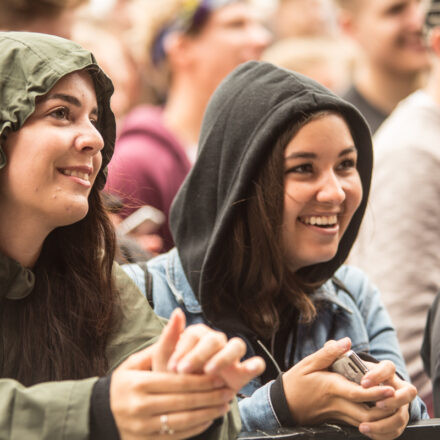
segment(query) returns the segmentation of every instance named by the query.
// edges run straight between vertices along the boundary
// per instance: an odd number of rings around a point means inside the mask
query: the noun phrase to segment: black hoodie
[[[338,251],[332,260],[305,268],[301,271],[309,281],[328,280],[345,260],[357,235],[367,202],[372,169],[372,148],[370,131],[363,117],[354,107],[316,82],[302,75],[276,67],[272,64],[252,61],[241,65],[224,80],[211,98],[204,117],[199,145],[199,155],[195,165],[175,198],[171,211],[170,220],[172,232],[186,276],[201,305],[206,319],[218,324],[218,317],[210,316],[210,296],[215,293],[218,282],[209,268],[215,267],[217,252],[230,235],[234,204],[248,196],[252,182],[282,133],[306,115],[322,110],[333,110],[341,114],[348,124],[358,152],[358,168],[363,188],[363,199],[340,243]],[[228,316],[228,324],[221,327],[225,330],[237,329],[236,311],[228,309],[224,315]]]

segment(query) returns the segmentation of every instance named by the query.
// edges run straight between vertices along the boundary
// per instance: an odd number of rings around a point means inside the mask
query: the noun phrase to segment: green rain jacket
[[[105,182],[106,167],[113,153],[115,137],[115,120],[110,107],[110,98],[113,91],[112,83],[96,63],[92,54],[71,41],[48,35],[20,32],[0,32],[0,172],[7,164],[1,145],[9,132],[18,130],[35,110],[35,98],[45,94],[64,76],[72,72],[86,68],[90,70],[95,86],[99,110],[100,131],[104,139],[103,164],[96,182],[102,188]],[[45,383],[26,388],[13,379],[0,379],[0,440],[89,439],[89,415],[92,390],[98,377],[82,380],[64,381]],[[164,322],[154,314],[148,303],[124,272],[115,263],[114,272],[115,283],[121,297],[120,324],[110,339],[107,349],[107,354],[111,371],[131,354],[153,343],[164,326]],[[34,274],[0,252],[0,298],[20,299],[32,294],[34,283]],[[238,411],[233,411],[212,429],[202,435],[203,439],[232,439],[240,429]],[[0,363],[4,353],[0,346]]]

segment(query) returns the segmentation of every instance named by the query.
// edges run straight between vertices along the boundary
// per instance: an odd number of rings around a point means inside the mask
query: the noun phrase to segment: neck
[[[432,70],[430,74],[427,86],[425,89],[426,93],[431,96],[436,103],[440,106],[440,60],[433,63]]]
[[[43,243],[50,231],[46,230],[44,231],[42,227],[43,222],[29,220],[30,217],[25,216],[24,213],[14,213],[2,208],[0,214],[0,251],[10,258],[12,258],[23,266],[30,268],[34,266],[41,252]]]
[[[164,110],[164,120],[166,125],[181,141],[186,149],[190,148],[198,142],[201,127],[204,113],[210,94],[203,91],[203,87],[197,87],[194,81],[176,78],[173,82],[169,90],[169,95]]]
[[[420,87],[422,77],[420,73],[408,73],[407,75],[397,74],[386,69],[383,69],[366,64],[359,69],[355,79],[355,85],[363,96],[373,105],[386,114],[391,113],[394,108],[401,100]]]

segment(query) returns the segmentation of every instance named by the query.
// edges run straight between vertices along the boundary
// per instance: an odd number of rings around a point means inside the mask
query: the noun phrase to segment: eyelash
[[[55,109],[49,114],[59,120],[63,120],[64,119],[69,120],[71,115],[70,110],[68,107],[63,106]],[[90,121],[96,128],[98,125],[98,120],[96,119],[90,119]],[[62,111],[63,115],[59,115]]]
[[[313,164],[311,163],[307,163],[299,165],[298,165],[287,170],[286,169],[286,174],[291,173],[305,174],[314,172],[313,171]],[[353,159],[344,159],[337,167],[337,169],[342,171],[357,167],[356,166],[356,161]]]
[[[68,108],[66,107],[59,107],[51,112],[50,115],[53,116],[57,119],[68,119],[70,115],[70,112]],[[60,116],[60,114],[62,111],[64,115]]]

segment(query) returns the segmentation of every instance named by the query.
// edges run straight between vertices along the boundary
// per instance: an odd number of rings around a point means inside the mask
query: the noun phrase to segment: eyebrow
[[[285,156],[285,160],[296,159],[296,158],[307,159],[316,159],[318,154],[306,152],[295,152],[286,157]],[[357,151],[355,147],[353,146],[354,147],[349,147],[341,151],[338,155],[338,157],[341,157],[351,153]]]
[[[71,95],[60,93],[54,93],[56,94],[51,94],[47,96],[44,100],[44,101],[55,100],[57,99],[65,101],[75,106],[76,107],[81,108],[82,105],[80,101],[75,97]],[[98,114],[98,110],[95,106],[91,113],[96,115]]]

